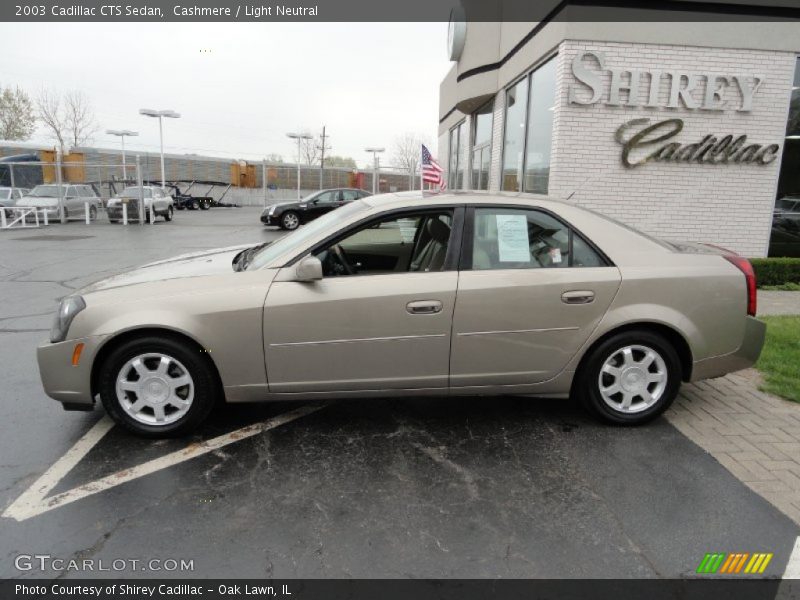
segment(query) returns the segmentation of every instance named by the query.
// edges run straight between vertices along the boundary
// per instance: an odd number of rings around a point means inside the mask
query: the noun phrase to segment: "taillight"
[[[752,266],[748,259],[734,254],[726,254],[723,257],[735,266],[745,275],[747,291],[747,314],[755,317],[757,306],[756,277]]]

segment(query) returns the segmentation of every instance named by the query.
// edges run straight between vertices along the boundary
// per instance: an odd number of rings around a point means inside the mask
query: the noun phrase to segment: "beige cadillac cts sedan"
[[[275,400],[402,396],[481,395],[578,396],[591,412],[610,423],[640,424],[662,413],[674,399],[682,382],[714,377],[754,364],[764,342],[765,326],[754,318],[756,306],[755,278],[749,261],[725,250],[700,244],[664,242],[578,207],[538,196],[464,193],[433,195],[412,192],[376,196],[353,202],[268,245],[216,249],[152,263],[96,283],[61,301],[49,341],[38,348],[38,361],[45,392],[69,410],[91,410],[98,395],[109,414],[124,427],[145,436],[180,435],[198,426],[219,399],[232,403]]]

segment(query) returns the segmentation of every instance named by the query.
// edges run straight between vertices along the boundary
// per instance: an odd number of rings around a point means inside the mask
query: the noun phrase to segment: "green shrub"
[[[754,269],[758,286],[779,286],[789,283],[793,283],[800,284],[800,258],[754,258],[750,260]]]

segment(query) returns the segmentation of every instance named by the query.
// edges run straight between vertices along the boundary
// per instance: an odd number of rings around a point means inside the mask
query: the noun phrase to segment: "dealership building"
[[[538,22],[451,22],[448,43],[452,68],[440,85],[439,154],[451,189],[524,191],[564,199],[605,214],[659,237],[713,243],[753,257],[770,254],[787,256],[800,250],[800,237],[772,227],[777,198],[800,200],[800,25],[792,22],[585,22],[555,19]]]

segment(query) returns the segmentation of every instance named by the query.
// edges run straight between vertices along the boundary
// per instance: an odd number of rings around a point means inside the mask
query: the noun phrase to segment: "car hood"
[[[26,196],[17,201],[17,205],[23,207],[52,207],[58,205],[58,198],[54,197],[32,197]]]
[[[243,250],[257,244],[245,244],[184,254],[172,258],[149,263],[135,269],[101,280],[83,288],[79,293],[88,293],[137,284],[183,278],[232,273],[232,262],[235,256]]]
[[[279,209],[283,209],[291,207],[296,208],[300,206],[301,204],[305,204],[305,202],[299,202],[293,201],[291,202],[282,202],[267,206],[265,210],[269,211],[274,207]]]

